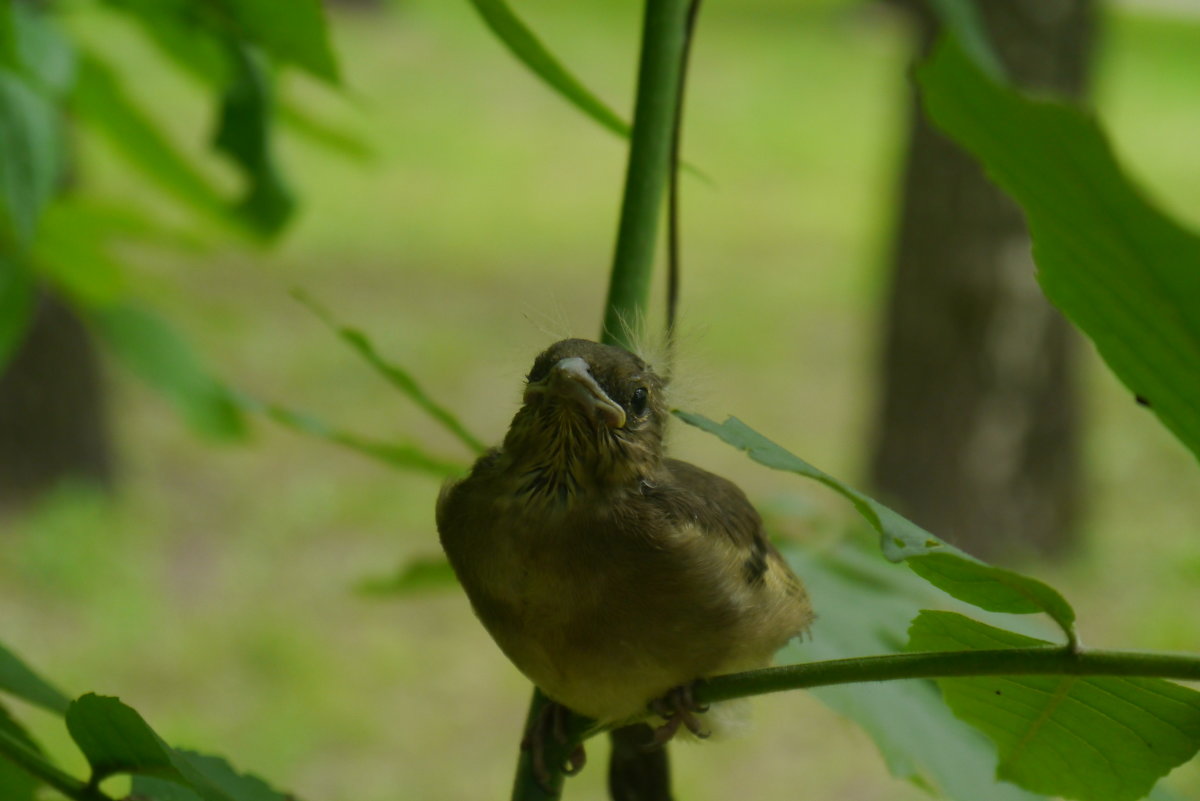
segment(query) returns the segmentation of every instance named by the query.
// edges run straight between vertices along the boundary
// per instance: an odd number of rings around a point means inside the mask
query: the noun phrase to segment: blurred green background
[[[174,744],[219,752],[306,799],[503,798],[511,780],[528,685],[495,648],[456,591],[405,600],[366,599],[353,586],[438,549],[432,514],[438,485],[257,420],[248,443],[216,446],[193,437],[163,400],[114,365],[108,365],[122,474],[115,503],[69,487],[5,529],[0,558],[0,617],[6,642],[72,694],[92,690],[122,696]],[[624,164],[624,145],[556,98],[505,53],[463,1],[402,0],[379,14],[336,12],[332,27],[349,90],[344,96],[295,75],[283,88],[306,107],[357,131],[374,153],[363,163],[289,139],[284,161],[304,203],[299,219],[277,250],[128,248],[145,295],[169,315],[228,384],[257,397],[306,409],[341,427],[396,440],[416,440],[463,461],[468,455],[371,372],[288,293],[299,287],[370,336],[380,351],[407,367],[487,442],[500,438],[519,399],[519,383],[534,353],[561,335],[595,336],[599,326]],[[682,379],[678,403],[717,418],[731,412],[824,469],[852,480],[862,472],[874,395],[877,317],[901,153],[907,54],[906,29],[887,9],[853,3],[744,0],[706,5],[694,54],[684,149],[712,182],[685,179]],[[1118,386],[1092,354],[1086,372],[1088,503],[1085,551],[1069,564],[1023,566],[1063,590],[1079,611],[1084,642],[1098,646],[1198,650],[1200,598],[1200,474],[1193,458]],[[1200,226],[1200,17],[1134,4],[1109,8],[1098,56],[1095,103],[1123,159],[1151,194],[1180,219]],[[730,743],[673,749],[681,798],[916,799],[925,795],[889,778],[869,739],[804,694],[757,702],[753,729]],[[523,0],[515,7],[572,69],[619,110],[630,104],[640,7],[634,0]],[[72,27],[119,57],[130,91],[204,161],[209,113],[199,92],[117,19],[89,6],[73,14]],[[797,535],[821,548],[850,512],[820,489],[762,469],[697,431],[675,430],[675,453],[738,480],[757,501],[802,509]],[[118,199],[148,191],[101,141],[83,140],[80,161],[88,191]],[[602,798],[604,743],[596,740],[589,769],[567,787],[571,799]],[[57,721],[31,716],[33,730],[75,768],[81,767]],[[1192,764],[1169,779],[1184,797],[1200,797],[1200,771]]]

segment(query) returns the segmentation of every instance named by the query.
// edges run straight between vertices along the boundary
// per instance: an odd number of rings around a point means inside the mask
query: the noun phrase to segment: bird
[[[438,497],[436,518],[441,544],[479,620],[511,662],[554,703],[548,721],[567,709],[607,727],[658,719],[654,742],[667,742],[682,725],[701,738],[709,733],[690,689],[706,677],[764,667],[788,641],[805,633],[814,617],[806,589],[765,535],[762,519],[740,488],[729,480],[664,454],[664,431],[670,412],[666,397],[667,382],[642,358],[619,346],[566,338],[541,351],[526,377],[522,401],[500,446],[483,453],[465,477],[447,481]],[[537,751],[546,734],[532,734],[538,771],[546,773]],[[578,749],[566,773],[582,767],[584,754]]]

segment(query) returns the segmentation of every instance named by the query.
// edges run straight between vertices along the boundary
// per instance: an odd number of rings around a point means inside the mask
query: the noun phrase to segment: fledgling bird
[[[813,616],[804,587],[765,537],[761,519],[740,489],[728,480],[663,454],[663,430],[668,418],[664,381],[641,359],[621,348],[570,338],[552,345],[537,357],[527,378],[523,401],[501,445],[482,456],[465,479],[446,483],[437,502],[437,522],[442,545],[478,617],[510,660],[553,701],[603,724],[622,724],[648,718],[651,703],[665,720],[656,739],[669,740],[681,723],[703,735],[687,690],[699,678],[767,666],[785,642],[805,632]]]

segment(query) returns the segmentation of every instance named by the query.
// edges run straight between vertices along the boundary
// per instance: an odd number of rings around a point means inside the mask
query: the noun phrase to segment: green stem
[[[624,193],[601,335],[601,341],[630,348],[647,309],[662,201],[672,167],[671,158],[687,35],[689,0],[646,0],[636,97]],[[575,744],[590,736],[588,720],[576,716],[572,721],[566,743],[549,743],[544,756],[553,776],[550,788],[543,788],[534,777],[529,750],[521,749],[513,792],[513,801],[555,801],[560,797],[563,777],[559,768]],[[531,701],[525,732],[533,724],[547,699],[536,688]]]
[[[468,431],[450,410],[430,397],[407,370],[384,359],[377,351],[367,336],[357,329],[342,325],[333,317],[332,313],[303,291],[295,289],[291,295],[319,318],[366,361],[368,365],[452,434],[477,456],[488,449],[483,442]]]
[[[860,682],[978,676],[1064,675],[1081,676],[1122,676],[1200,681],[1200,658],[1195,655],[1077,649],[1055,645],[1030,648],[910,653],[831,660],[789,665],[720,676],[703,681],[693,690],[697,703],[705,704],[783,691]],[[575,745],[607,729],[576,715],[568,724],[565,743],[551,743],[545,752],[546,761],[554,775],[554,794],[548,794],[533,780],[527,752],[522,753],[513,801],[557,801],[563,779],[554,768],[562,764]],[[536,692],[530,723],[546,699]]]
[[[684,107],[689,64],[696,22],[702,0],[690,0],[685,25],[685,38],[682,53],[671,146],[667,206],[667,281],[666,322],[667,344],[670,349],[674,346],[681,269],[680,258],[680,229],[679,184]]]
[[[573,743],[569,746],[554,742],[548,743],[545,753],[548,767],[551,767],[551,780],[549,788],[543,788],[536,779],[533,766],[531,749],[521,746],[512,797],[512,801],[556,801],[560,798],[564,777],[559,767],[563,764],[571,748],[582,739],[582,732],[574,732]],[[551,701],[535,687],[523,731],[523,737],[529,735],[540,716],[542,708]]]
[[[637,91],[624,193],[602,333],[602,341],[629,347],[647,307],[663,197],[670,169],[670,157],[686,34],[689,0],[646,0]]]
[[[783,691],[860,682],[980,676],[1063,675],[1080,676],[1122,676],[1200,681],[1200,658],[1194,655],[1095,650],[1074,650],[1060,646],[1042,646],[1033,648],[909,653],[831,660],[776,667],[715,677],[702,682],[693,690],[696,702],[705,704]],[[575,745],[605,730],[586,718],[574,717],[568,726],[566,744],[555,743],[546,751],[547,766],[561,765]],[[514,795],[514,801],[553,801],[558,795],[548,795],[537,788],[537,793]],[[523,754],[522,769],[527,767]]]
[[[1200,658],[1190,655],[1090,650],[1073,650],[1058,645],[1029,648],[898,654],[824,661],[776,667],[717,677],[702,683],[695,691],[695,699],[702,704],[781,691],[849,683],[903,679],[999,675],[1008,676],[1031,675],[1116,676],[1152,677],[1200,681]]]
[[[38,752],[7,731],[0,729],[0,759],[7,759],[24,771],[65,796],[76,801],[113,801],[109,797],[96,788],[62,771],[50,763]]]

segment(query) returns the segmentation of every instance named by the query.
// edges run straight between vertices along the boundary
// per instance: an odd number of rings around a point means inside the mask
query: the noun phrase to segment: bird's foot
[[[707,739],[711,734],[703,725],[697,715],[708,711],[709,706],[699,704],[694,700],[695,681],[672,689],[662,697],[651,702],[650,708],[653,713],[663,718],[665,722],[655,729],[654,736],[647,749],[660,747],[673,738],[682,725],[695,736],[701,739]]]
[[[546,749],[552,742],[562,747],[568,743],[567,726],[571,713],[569,709],[551,700],[542,706],[538,716],[522,741],[521,748],[530,751],[534,775],[542,789],[552,796],[555,792],[552,787],[552,775],[546,764]],[[586,764],[586,753],[582,744],[578,744],[566,758],[566,762],[560,769],[565,776],[573,776],[579,773]]]

